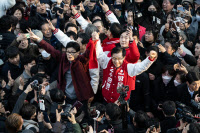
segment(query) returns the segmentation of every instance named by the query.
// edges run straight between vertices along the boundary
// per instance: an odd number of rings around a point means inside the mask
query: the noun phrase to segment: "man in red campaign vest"
[[[132,64],[133,63],[128,63],[125,58],[126,52],[126,50],[120,47],[114,47],[111,53],[111,57],[106,57],[108,56],[104,53],[100,43],[99,38],[99,34],[95,31],[92,35],[92,39],[93,41],[97,41],[96,48],[96,56],[97,60],[102,68],[103,68],[103,77],[102,90],[102,94],[104,98],[105,101],[109,103],[113,103],[117,101],[120,95],[121,94],[117,93],[117,88],[123,85],[128,85],[128,87],[131,83],[130,82],[132,77],[138,75],[143,72],[147,70],[152,64],[154,62],[158,55],[156,51],[150,51],[150,55],[145,60],[140,63]],[[127,100],[130,98],[130,94],[131,90],[129,90],[127,94],[128,94],[125,100]]]

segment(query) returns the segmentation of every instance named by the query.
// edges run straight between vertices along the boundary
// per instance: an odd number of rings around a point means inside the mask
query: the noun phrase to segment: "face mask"
[[[180,83],[176,80],[174,80],[174,85],[177,86],[181,84],[182,83]]]
[[[150,15],[152,16],[156,16],[156,11],[149,11]]]
[[[162,76],[163,83],[166,85],[169,83],[172,78],[173,77],[167,76]]]
[[[200,21],[200,16],[198,15],[196,15],[196,18],[199,23]]]

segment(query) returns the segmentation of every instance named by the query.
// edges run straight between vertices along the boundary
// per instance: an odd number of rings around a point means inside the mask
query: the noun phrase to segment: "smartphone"
[[[45,111],[44,99],[43,101],[43,99],[39,99],[39,106],[41,111]]]
[[[185,7],[177,7],[177,10],[184,12],[185,12]]]
[[[76,101],[72,107],[72,110],[75,106],[77,111],[84,105],[79,101]]]
[[[30,35],[31,34],[27,33],[25,34],[27,38],[30,38]]]
[[[53,10],[53,11],[57,13],[58,10],[61,15],[63,13],[63,9],[62,9],[58,7],[54,7]]]

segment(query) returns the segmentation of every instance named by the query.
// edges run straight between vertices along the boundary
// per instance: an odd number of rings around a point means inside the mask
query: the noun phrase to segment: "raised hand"
[[[55,28],[52,23],[49,19],[46,19],[49,25],[49,27],[53,32],[55,29]],[[58,12],[57,11],[57,13],[58,13]]]
[[[17,38],[17,40],[16,38],[17,42],[19,42],[23,40],[27,39],[26,35],[21,33]]]
[[[30,39],[34,41],[38,41],[37,42],[41,39],[33,33],[30,28],[28,29],[27,30],[27,31],[30,35]]]
[[[71,8],[72,10],[72,14],[75,15],[78,13],[78,12],[72,4]]]
[[[103,5],[101,2],[99,3],[102,8],[103,11],[105,12],[109,11],[109,8],[107,4],[105,4],[104,0],[103,1]]]
[[[64,14],[62,14],[64,13],[60,14],[59,11],[58,9],[57,14],[61,20],[62,19],[64,18]],[[61,9],[63,9],[62,7]],[[54,28],[55,28],[55,27],[54,26]]]
[[[165,46],[164,48],[160,43],[158,46],[159,50],[163,53],[166,52]]]
[[[27,94],[33,90],[31,86],[31,84],[34,82],[31,82],[27,87],[25,91],[23,91]]]
[[[150,55],[149,55],[152,60],[156,59],[158,55],[156,51],[151,50],[150,53]]]
[[[128,27],[127,30],[127,34],[129,37],[129,41],[133,41],[133,33],[131,27]]]
[[[99,35],[96,31],[92,33],[92,40],[94,41],[99,40]]]
[[[8,86],[13,86],[14,82],[14,80],[12,79],[10,71],[8,71],[8,78],[9,82],[8,80]]]
[[[76,124],[75,116],[71,113],[70,112],[71,117],[68,117],[69,121],[73,124]]]

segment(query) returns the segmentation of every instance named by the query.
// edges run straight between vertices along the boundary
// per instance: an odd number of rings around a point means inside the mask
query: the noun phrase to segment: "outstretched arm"
[[[87,26],[89,23],[84,19],[82,15],[80,15],[76,9],[72,6],[71,5],[72,13],[75,17],[76,21],[80,24],[82,29],[85,30]]]
[[[49,53],[50,53],[52,57],[56,59],[58,61],[60,61],[62,54],[59,50],[57,50],[51,45],[34,34],[31,30],[31,29],[28,30],[27,28],[27,32],[28,31],[30,35],[30,39],[38,43],[39,43],[40,46]]]
[[[73,41],[75,40],[71,40],[70,37],[69,37],[65,34],[59,29],[56,29],[53,25],[50,20],[47,19],[47,20],[49,24],[50,29],[54,32],[53,33],[57,39],[61,42],[64,47],[66,47],[68,43],[68,42]]]
[[[108,57],[107,56],[103,51],[102,47],[101,46],[101,42],[99,41],[97,41],[96,48],[96,54],[97,60],[100,65],[103,69],[106,69],[107,66],[109,61],[110,61],[110,59],[112,58]],[[92,33],[92,37],[95,37],[96,35],[96,40],[99,40],[99,36],[97,32],[93,32],[95,33]],[[93,41],[95,40],[94,38]]]
[[[126,60],[130,63],[136,63],[138,60],[140,56],[140,54],[137,46],[135,41],[133,39],[133,35],[132,30],[130,27],[127,29],[127,33],[129,37],[129,41],[133,43],[130,43],[129,45],[130,53],[126,56]]]
[[[154,51],[150,51],[150,56],[148,57],[143,61],[139,63],[133,64],[129,63],[127,66],[127,68],[129,76],[132,76],[130,77],[138,75],[145,71],[152,65],[154,61],[157,57],[157,53]]]
[[[105,4],[104,0],[102,5],[100,1],[100,5],[101,5],[103,11],[105,12],[108,19],[111,23],[111,24],[114,23],[119,23],[118,19],[117,18],[112,11],[110,11],[108,6],[109,5]]]

